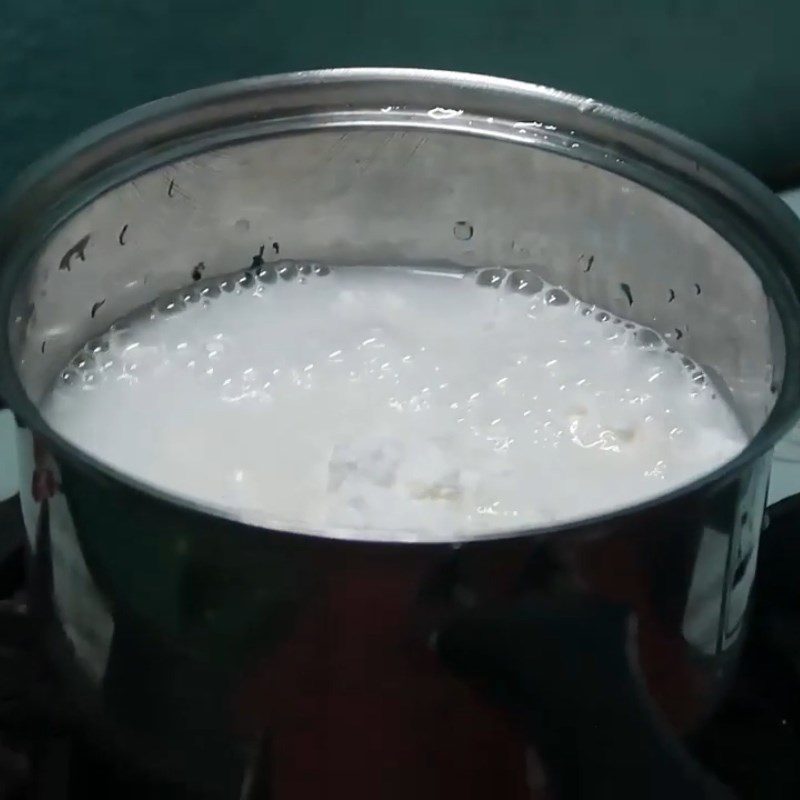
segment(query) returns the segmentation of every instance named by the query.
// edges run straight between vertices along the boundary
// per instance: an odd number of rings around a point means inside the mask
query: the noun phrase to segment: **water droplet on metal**
[[[459,221],[455,223],[453,230],[454,237],[458,240],[465,241],[471,240],[474,234],[474,227],[469,221]]]

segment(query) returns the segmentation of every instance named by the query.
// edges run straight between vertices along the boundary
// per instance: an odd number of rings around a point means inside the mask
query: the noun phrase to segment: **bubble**
[[[255,278],[251,271],[245,271],[237,280],[238,285],[243,288],[249,288],[253,286],[255,282]]]
[[[60,377],[61,383],[67,386],[73,386],[80,382],[81,377],[78,371],[74,369],[67,368],[61,372]]]
[[[261,283],[268,284],[272,284],[276,282],[277,278],[277,273],[274,267],[270,265],[266,265],[259,268],[256,273],[256,277]]]
[[[286,281],[294,280],[297,275],[297,268],[292,262],[283,262],[277,267],[277,271],[280,278]]]
[[[95,364],[94,356],[85,352],[81,352],[72,359],[71,366],[78,370],[85,370],[93,368]]]
[[[543,288],[543,283],[541,279],[533,270],[523,269],[512,272],[507,281],[507,286],[514,292],[529,296],[536,294]]]
[[[180,313],[185,307],[185,303],[183,299],[180,295],[172,295],[156,301],[155,308],[158,313],[164,316],[171,316]]]
[[[221,292],[220,287],[214,284],[209,284],[201,289],[201,294],[203,298],[212,299],[220,296]]]
[[[499,288],[502,284],[506,275],[506,269],[495,268],[493,269],[486,269],[479,272],[476,281],[477,285],[495,288]]]
[[[302,263],[297,265],[297,269],[298,273],[302,276],[307,276],[311,274],[312,268],[310,264],[306,263]]]
[[[313,268],[314,274],[321,277],[329,275],[331,271],[329,267],[325,265],[320,264],[316,264]]]
[[[89,341],[86,345],[86,351],[93,354],[103,353],[108,351],[110,346],[107,338],[97,338]]]
[[[562,289],[558,288],[549,289],[545,296],[545,301],[547,305],[554,306],[562,306],[568,304],[571,299],[570,295]]]
[[[639,328],[636,332],[635,337],[638,345],[643,348],[655,348],[659,346],[663,343],[661,337],[653,330],[645,328]]]

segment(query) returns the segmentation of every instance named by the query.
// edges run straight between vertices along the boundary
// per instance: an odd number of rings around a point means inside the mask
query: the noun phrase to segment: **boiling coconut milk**
[[[192,286],[114,325],[105,335],[88,343],[64,370],[44,404],[45,419],[67,439],[105,463],[145,483],[259,524],[412,539],[476,536],[492,531],[565,522],[612,510],[660,495],[717,467],[743,449],[747,439],[729,407],[700,368],[668,346],[654,332],[618,318],[545,283],[531,271],[326,267],[287,263]]]

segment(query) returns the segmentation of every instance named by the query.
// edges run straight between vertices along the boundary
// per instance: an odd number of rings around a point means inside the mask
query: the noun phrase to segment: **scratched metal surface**
[[[273,3],[233,0],[1,0],[0,21],[0,186],[41,152],[92,123],[140,102],[201,84],[249,75],[313,67],[369,65],[426,66],[497,74],[558,86],[638,111],[701,139],[769,178],[800,162],[800,104],[795,101],[800,79],[800,60],[794,56],[800,6],[795,0],[741,1],[621,0],[598,11],[594,0],[564,0],[560,3],[532,3],[519,0],[407,0],[403,3],[359,0],[340,2]]]

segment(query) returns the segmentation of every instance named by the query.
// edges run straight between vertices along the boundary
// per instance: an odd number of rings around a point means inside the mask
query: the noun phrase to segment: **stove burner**
[[[753,616],[738,678],[722,708],[690,744],[696,757],[744,800],[768,800],[800,795],[800,591],[797,576],[800,572],[800,539],[796,531],[800,499],[791,498],[770,509],[771,523],[761,541]],[[117,799],[200,800],[183,786],[167,784],[144,774],[93,746],[70,721],[69,713],[43,663],[37,657],[32,624],[24,590],[25,579],[24,534],[18,500],[0,502],[0,800],[72,800],[93,794]],[[253,800],[267,797],[265,775],[254,776],[244,794]]]

